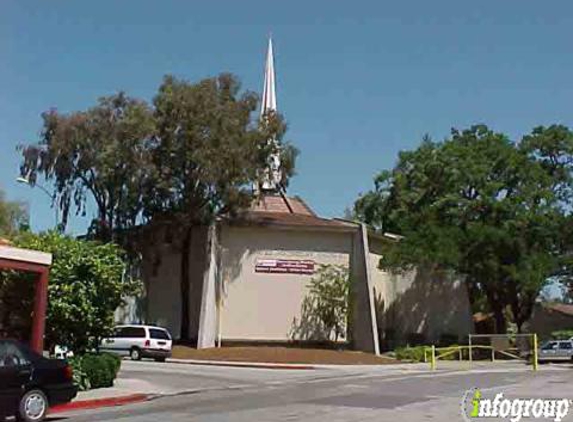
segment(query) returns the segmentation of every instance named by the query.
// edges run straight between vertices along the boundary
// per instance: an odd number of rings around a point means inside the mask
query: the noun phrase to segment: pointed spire
[[[275,75],[272,39],[269,35],[268,48],[264,76],[264,83],[261,106],[261,116],[270,111],[277,111],[276,96]]]
[[[274,62],[272,38],[269,36],[267,55],[265,66],[263,91],[261,101],[261,107],[260,114],[262,119],[269,111],[277,112],[276,88]],[[281,171],[280,154],[274,153],[268,157],[268,167],[263,178],[261,186],[255,185],[255,190],[260,191],[272,192],[276,193],[281,191]],[[276,139],[269,139],[268,142],[273,143],[278,147]]]

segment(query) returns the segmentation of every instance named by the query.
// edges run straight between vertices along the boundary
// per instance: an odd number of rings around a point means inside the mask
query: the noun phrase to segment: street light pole
[[[54,208],[55,212],[55,227],[59,232],[59,222],[58,209],[56,205],[54,203],[55,198],[55,194],[54,193],[50,193],[45,187],[40,184],[37,183],[31,184],[29,179],[24,177],[19,177],[15,180],[19,183],[27,185],[32,188],[37,187],[47,195],[50,199]]]

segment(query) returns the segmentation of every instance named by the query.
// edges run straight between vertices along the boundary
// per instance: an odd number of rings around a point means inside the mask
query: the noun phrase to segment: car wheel
[[[133,347],[130,352],[130,356],[131,360],[137,361],[141,360],[141,352],[139,348]]]
[[[158,357],[154,359],[157,362],[165,362],[166,360],[166,358],[164,357]]]
[[[40,390],[35,389],[29,391],[21,398],[17,418],[19,421],[28,422],[38,422],[44,420],[48,410],[49,405],[46,395]]]

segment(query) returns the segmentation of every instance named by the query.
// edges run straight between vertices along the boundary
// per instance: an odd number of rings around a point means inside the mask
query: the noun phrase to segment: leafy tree
[[[165,225],[178,234],[179,241],[174,244],[181,256],[180,273],[180,285],[182,301],[181,339],[187,339],[189,331],[189,256],[192,238],[192,227],[209,223],[220,215],[232,215],[251,204],[253,197],[252,183],[257,182],[267,167],[269,155],[277,149],[281,156],[283,185],[287,184],[293,169],[296,149],[281,142],[286,127],[279,115],[272,114],[259,121],[251,119],[257,106],[257,96],[250,92],[241,93],[239,81],[230,74],[222,74],[215,78],[209,78],[193,84],[169,76],[165,78],[154,101],[155,118],[157,130],[151,152],[154,172],[148,193],[145,198],[146,217],[153,223]],[[278,142],[268,142],[271,138]]]
[[[39,143],[21,148],[24,156],[21,172],[33,184],[40,175],[54,183],[56,191],[55,206],[61,208],[65,226],[72,205],[76,206],[76,212],[85,214],[88,203],[94,202],[98,214],[89,233],[98,240],[119,242],[131,252],[145,236],[146,230],[132,230],[138,223],[164,227],[177,234],[175,248],[181,253],[182,339],[188,338],[189,318],[189,256],[193,226],[211,223],[217,216],[234,214],[251,203],[254,193],[252,186],[267,174],[269,156],[273,153],[281,154],[282,187],[286,186],[293,172],[296,150],[282,141],[286,126],[279,114],[270,113],[261,119],[253,119],[258,97],[250,92],[241,93],[240,85],[233,75],[223,74],[194,84],[168,77],[164,79],[151,107],[142,101],[131,98],[122,93],[101,99],[97,105],[85,111],[63,114],[51,110],[43,115],[44,123]]]
[[[570,269],[565,252],[571,238],[566,235],[571,201],[570,190],[570,131],[564,127],[538,128],[519,143],[513,143],[505,135],[491,131],[485,126],[479,125],[463,131],[453,130],[451,138],[437,144],[427,137],[416,151],[400,152],[398,164],[392,171],[382,171],[375,180],[375,189],[356,201],[355,211],[361,219],[377,228],[398,233],[405,237],[399,242],[388,246],[380,265],[395,270],[409,269],[420,264],[429,264],[452,270],[465,277],[472,303],[481,303],[483,298],[495,316],[497,332],[506,332],[506,309],[510,310],[519,330],[530,315],[535,300],[550,277],[560,274],[563,279],[569,278]]]
[[[291,335],[292,339],[315,340],[332,340],[337,341],[341,337],[346,337],[349,317],[350,278],[347,267],[336,265],[321,265],[317,272],[308,285],[309,291],[302,304],[300,320],[294,319]]]
[[[50,273],[48,306],[46,326],[46,342],[50,347],[57,344],[67,346],[77,353],[82,353],[97,345],[98,339],[108,334],[114,325],[114,311],[124,303],[124,298],[138,293],[141,287],[139,281],[131,278],[126,270],[124,254],[120,248],[112,243],[102,244],[90,241],[84,241],[65,236],[56,232],[49,232],[38,235],[26,232],[15,239],[15,244],[20,247],[53,253],[53,262]],[[19,273],[22,278],[26,274]]]
[[[21,228],[27,226],[28,222],[28,215],[26,210],[24,204],[7,200],[4,191],[0,189],[0,236],[9,237],[13,235]]]
[[[350,280],[347,268],[343,266],[327,265],[321,265],[316,277],[313,277],[310,284],[310,295],[313,299],[315,310],[329,336],[333,335],[336,342],[340,336],[346,336],[346,329],[348,321]]]
[[[91,232],[97,239],[108,241],[115,239],[123,230],[134,226],[140,219],[142,212],[142,197],[149,173],[148,144],[152,137],[154,128],[151,110],[146,103],[121,93],[99,99],[97,105],[84,111],[63,114],[53,110],[43,113],[43,125],[39,143],[21,147],[24,157],[20,173],[34,184],[40,175],[55,184],[55,205],[61,209],[62,225],[66,226],[71,207],[75,206],[76,213],[86,215],[88,198],[96,205],[97,217],[92,223]]]

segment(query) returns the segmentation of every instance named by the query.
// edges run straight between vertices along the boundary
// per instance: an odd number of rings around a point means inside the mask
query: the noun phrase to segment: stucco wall
[[[168,328],[175,338],[180,338],[181,320],[180,316],[181,306],[180,274],[181,262],[180,255],[175,244],[163,241],[163,233],[157,235],[147,247],[143,255],[144,262],[143,269],[143,276],[146,288],[146,322]],[[198,337],[203,283],[203,278],[206,270],[207,254],[207,227],[200,227],[193,230],[189,260],[190,275],[189,314],[190,321],[189,338],[195,341]]]
[[[536,304],[532,313],[530,320],[523,326],[524,332],[536,333],[541,340],[545,340],[551,338],[551,334],[553,331],[566,330],[573,330],[573,316],[564,314],[555,310],[545,307],[540,304]]]
[[[313,334],[301,318],[301,307],[312,275],[255,273],[256,259],[311,259],[318,264],[334,264],[350,266],[350,255],[353,249],[353,233],[300,230],[284,230],[268,227],[245,227],[221,226],[217,251],[220,264],[220,273],[208,265],[207,228],[198,229],[194,234],[190,262],[191,271],[190,314],[191,326],[189,335],[193,340],[198,337],[204,282],[209,279],[213,290],[208,296],[208,306],[213,307],[219,281],[224,285],[220,313],[213,315],[213,308],[206,315],[210,318],[203,335],[210,345],[219,325],[223,340],[282,341],[293,339],[310,340]],[[419,333],[429,341],[436,341],[443,334],[467,335],[472,329],[471,317],[466,289],[462,282],[425,271],[412,272],[401,276],[392,275],[378,268],[382,244],[380,239],[369,235],[368,248],[368,261],[376,312],[376,318],[382,349],[406,342],[411,334]],[[142,272],[147,291],[147,300],[145,304],[145,321],[167,327],[179,339],[181,296],[179,283],[180,257],[173,245],[158,236],[145,252]]]
[[[400,275],[392,274],[379,268],[379,262],[382,255],[382,240],[370,237],[370,257],[371,273],[374,289],[379,333],[383,349],[392,348],[405,343],[415,338],[419,341],[432,342],[438,341],[442,335],[455,335],[462,339],[473,330],[470,307],[466,287],[462,281],[449,276],[421,269]]]
[[[255,272],[256,259],[274,258],[281,259],[313,259],[317,264],[335,264],[348,266],[352,242],[352,235],[348,233],[338,233],[284,230],[265,228],[226,227],[222,228],[221,238],[222,252],[222,274],[225,290],[223,305],[221,312],[222,319],[221,323],[223,340],[264,340],[283,341],[290,340],[295,319],[300,322],[302,301],[307,292],[307,286],[312,276],[300,274],[272,274]]]

